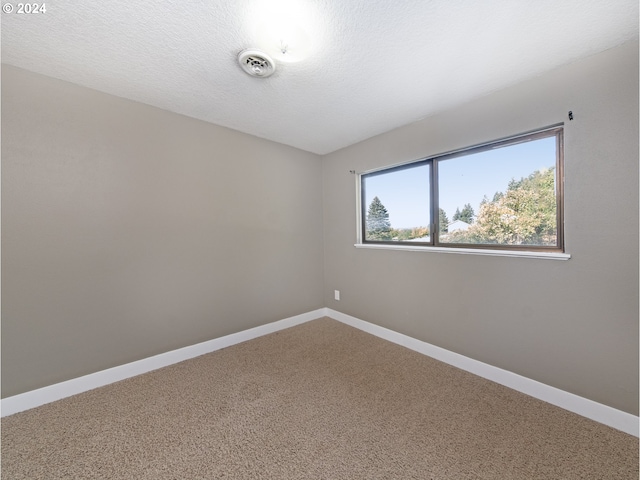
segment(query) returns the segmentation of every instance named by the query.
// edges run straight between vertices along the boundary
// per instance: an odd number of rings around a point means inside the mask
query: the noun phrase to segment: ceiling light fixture
[[[255,0],[252,10],[252,14],[248,24],[253,38],[257,45],[279,62],[286,63],[298,62],[307,58],[312,52],[314,47],[313,34],[314,17],[318,17],[310,0]]]
[[[242,50],[238,56],[238,60],[241,67],[247,74],[256,77],[265,78],[273,74],[275,71],[276,66],[274,61],[265,53],[259,50],[253,49]]]
[[[258,27],[257,32],[260,45],[268,52],[280,61],[286,63],[294,63],[305,59],[309,54],[311,50],[311,42],[309,37],[301,27],[286,24],[286,22],[261,23]]]

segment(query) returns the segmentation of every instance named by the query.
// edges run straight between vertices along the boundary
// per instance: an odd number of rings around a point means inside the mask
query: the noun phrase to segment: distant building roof
[[[461,220],[455,220],[447,225],[448,232],[451,232],[459,230],[467,230],[470,226],[470,224]]]

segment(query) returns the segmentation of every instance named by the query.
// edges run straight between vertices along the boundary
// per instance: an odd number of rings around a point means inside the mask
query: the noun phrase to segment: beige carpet
[[[2,479],[318,479],[638,479],[638,439],[524,395],[326,318],[322,319],[2,419]]]

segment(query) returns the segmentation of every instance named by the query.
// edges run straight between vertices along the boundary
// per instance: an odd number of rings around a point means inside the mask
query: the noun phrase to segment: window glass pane
[[[438,162],[440,221],[440,243],[513,245],[557,246],[556,157],[556,136],[549,137],[442,160]]]
[[[430,165],[426,163],[411,167],[395,169],[385,172],[377,172],[362,176],[364,237],[364,241],[425,242],[430,242]]]

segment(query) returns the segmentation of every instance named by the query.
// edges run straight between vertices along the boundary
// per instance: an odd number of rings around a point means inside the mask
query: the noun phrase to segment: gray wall
[[[324,157],[320,157],[233,131],[3,65],[2,88],[2,393],[5,397],[326,306],[634,414],[638,414],[638,46],[623,46]],[[349,170],[365,170],[415,159],[557,123],[565,120],[565,189],[566,245],[573,258],[567,262],[542,260],[356,249],[355,181]],[[342,301],[333,301],[333,289],[341,289]],[[576,120],[566,122],[566,111],[573,110]]]
[[[633,414],[638,414],[638,156],[638,43],[619,47],[483,98],[326,156],[323,162],[325,265],[325,302],[328,307]],[[348,170],[362,171],[428,156],[554,124],[565,120],[565,217],[566,249],[573,259],[566,261],[357,249],[353,245],[356,240],[355,180]],[[342,291],[339,303],[333,299],[333,289]],[[572,123],[566,118],[569,109],[576,115]]]
[[[323,279],[321,158],[306,152],[4,65],[2,77],[2,397],[8,396],[323,307]]]

